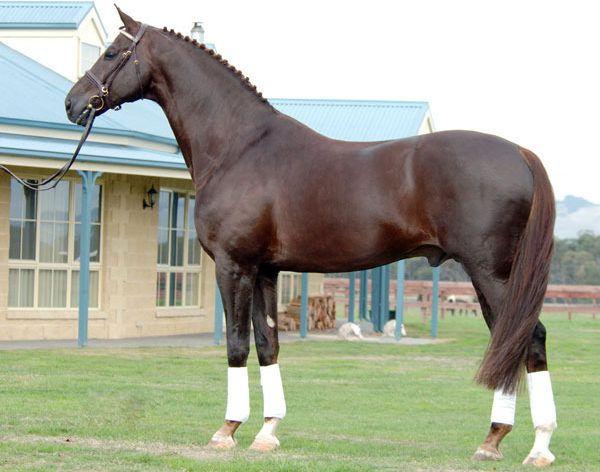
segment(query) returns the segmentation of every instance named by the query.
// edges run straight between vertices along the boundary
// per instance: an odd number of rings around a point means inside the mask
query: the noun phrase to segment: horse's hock
[[[316,295],[308,297],[308,326],[309,330],[325,330],[335,328],[335,301],[331,295]],[[300,321],[301,301],[300,297],[296,297],[290,303],[283,312],[279,313],[278,318],[278,328],[282,331],[289,331],[298,330],[300,325]]]

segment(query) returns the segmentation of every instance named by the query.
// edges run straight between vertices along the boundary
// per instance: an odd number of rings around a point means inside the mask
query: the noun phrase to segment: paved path
[[[213,333],[203,333],[201,334],[119,339],[91,339],[88,344],[88,348],[129,348],[152,347],[204,347],[213,346]],[[343,341],[338,339],[335,330],[323,333],[309,333],[308,338],[304,340],[300,339],[298,332],[283,332],[279,333],[280,342],[284,343],[293,342],[322,341],[357,342],[363,342],[408,345],[421,345],[438,343],[445,341],[426,338],[414,338],[404,337],[397,343],[394,338],[385,337],[378,335],[367,335],[361,340]],[[31,349],[54,349],[77,348],[77,340],[40,340],[38,341],[0,341],[0,350]]]

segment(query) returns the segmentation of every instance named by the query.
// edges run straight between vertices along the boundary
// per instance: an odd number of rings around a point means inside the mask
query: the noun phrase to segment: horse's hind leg
[[[227,405],[224,424],[212,437],[209,446],[219,449],[229,449],[235,446],[234,434],[240,425],[248,419],[250,411],[248,376],[246,364],[249,353],[250,329],[250,317],[253,294],[256,276],[256,267],[243,267],[225,257],[216,259],[216,267],[217,281],[222,295],[226,318],[227,349],[228,363],[228,386]]]
[[[547,466],[554,462],[555,456],[549,451],[549,445],[552,434],[556,427],[556,413],[550,377],[547,367],[546,348],[545,344],[546,338],[546,330],[542,323],[538,321],[533,335],[527,358],[527,379],[530,401],[530,405],[532,420],[535,430],[535,440],[533,448],[522,464],[532,464],[539,467]]]
[[[504,438],[512,429],[514,424],[516,401],[516,394],[505,394],[501,391],[495,391],[494,395],[491,416],[491,425],[487,436],[484,441],[474,454],[473,459],[478,460],[501,460],[503,456],[499,449],[499,445]],[[488,276],[480,276],[474,271],[471,275],[486,324],[491,328],[495,315],[504,296],[504,284]]]
[[[261,384],[263,392],[263,405],[264,423],[262,428],[256,436],[251,449],[264,452],[271,451],[279,447],[279,441],[275,435],[275,430],[278,424],[284,417],[286,413],[286,406],[278,361],[279,348],[277,322],[277,271],[270,269],[262,269],[257,276],[253,302],[252,318],[256,348],[260,366]]]

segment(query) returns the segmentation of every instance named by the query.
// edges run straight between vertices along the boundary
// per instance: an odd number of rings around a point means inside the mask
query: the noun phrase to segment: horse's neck
[[[274,111],[243,85],[239,79],[214,59],[199,51],[193,50],[194,46],[175,40],[170,41],[174,41],[168,54],[155,55],[159,63],[154,71],[152,96],[162,107],[169,121],[193,178],[197,185],[208,178],[213,171],[227,159],[235,159],[252,142],[257,139],[275,115]]]

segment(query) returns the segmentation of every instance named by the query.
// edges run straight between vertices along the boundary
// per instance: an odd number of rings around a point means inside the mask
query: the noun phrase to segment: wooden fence
[[[549,285],[546,294],[546,300],[542,311],[567,313],[569,319],[572,319],[573,314],[591,314],[594,320],[600,313],[600,286],[586,285]],[[441,281],[440,286],[440,315],[443,319],[447,313],[453,314],[472,314],[477,315],[481,312],[474,288],[470,282],[455,282]],[[419,308],[424,318],[431,314],[432,281],[424,281],[406,280],[404,291],[405,295],[404,304],[405,308]],[[348,278],[326,278],[324,280],[324,294],[333,296],[339,307],[343,307],[347,311],[349,296],[349,283]],[[396,307],[396,280],[391,280],[390,285],[390,307]],[[368,299],[370,301],[370,282],[369,280]],[[355,289],[358,301],[358,283]]]

